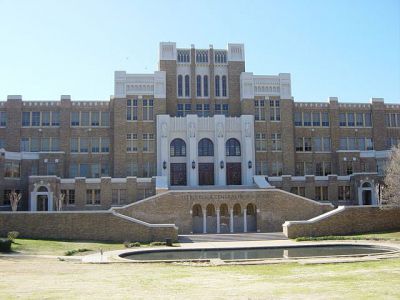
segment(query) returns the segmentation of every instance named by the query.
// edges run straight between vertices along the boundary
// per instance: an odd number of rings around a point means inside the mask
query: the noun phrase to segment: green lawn
[[[124,245],[121,243],[88,242],[74,241],[67,241],[45,240],[23,239],[16,239],[14,244],[12,246],[12,250],[19,253],[24,254],[47,255],[64,255],[68,251],[82,249],[87,249],[93,251],[100,251],[101,248],[105,251],[124,249]],[[90,252],[82,252],[75,255],[87,254]]]
[[[365,240],[396,241],[400,241],[400,231],[395,231],[391,232],[369,233],[368,234],[348,235],[343,236],[337,235],[339,236],[331,236],[311,237],[301,237],[296,239],[296,241],[310,241],[331,240]]]

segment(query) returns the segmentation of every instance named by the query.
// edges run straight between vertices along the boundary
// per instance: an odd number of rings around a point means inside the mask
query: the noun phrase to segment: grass
[[[394,231],[390,232],[370,233],[366,234],[350,235],[340,236],[342,235],[334,236],[330,236],[310,237],[301,237],[294,239],[297,241],[312,241],[335,240],[365,240],[388,241],[400,241],[400,231]]]
[[[23,298],[36,299],[82,298],[109,299],[131,298],[140,299],[181,299],[185,298],[196,299],[360,299],[397,299],[400,294],[400,286],[398,282],[400,271],[400,259],[390,259],[379,261],[338,264],[309,265],[289,264],[245,266],[202,266],[167,264],[84,264],[45,259],[28,259],[6,258],[0,260],[0,269],[2,274],[0,281],[1,299]]]

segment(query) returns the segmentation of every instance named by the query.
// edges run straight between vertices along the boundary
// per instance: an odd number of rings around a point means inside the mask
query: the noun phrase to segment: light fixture
[[[195,169],[196,165],[195,161],[193,159],[192,164],[192,169]]]
[[[249,160],[248,163],[248,168],[251,169],[252,167],[252,161]]]
[[[220,163],[220,168],[223,169],[224,167],[224,161],[221,160]]]
[[[167,162],[165,161],[163,161],[163,169],[166,170],[167,168]]]

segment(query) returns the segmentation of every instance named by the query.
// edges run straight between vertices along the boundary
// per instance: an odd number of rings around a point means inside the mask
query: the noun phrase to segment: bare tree
[[[8,195],[9,200],[11,205],[12,211],[17,211],[19,201],[21,200],[22,196],[22,194],[20,193],[18,193],[14,190],[12,190]]]
[[[55,196],[55,200],[56,208],[57,211],[62,211],[65,197],[65,194],[64,193],[60,193],[60,194],[57,195],[59,196]]]
[[[385,186],[383,190],[382,205],[389,205],[400,206],[400,143],[397,147],[393,147],[390,156],[390,158],[387,165],[385,178],[384,182]]]

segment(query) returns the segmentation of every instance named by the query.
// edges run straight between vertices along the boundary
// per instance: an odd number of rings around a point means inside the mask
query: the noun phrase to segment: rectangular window
[[[153,120],[153,106],[154,102],[153,99],[144,99],[143,102],[143,120]]]
[[[364,115],[365,125],[364,123],[365,127],[371,127],[372,125],[372,120],[371,113],[365,113]]]
[[[279,133],[272,133],[271,135],[272,147],[272,151],[281,151],[282,149],[281,138],[281,134]]]
[[[130,121],[134,121],[138,120],[138,100],[136,99],[128,99],[127,102],[127,120]]]
[[[351,193],[350,186],[339,186],[338,189],[338,200],[346,201],[351,200]]]
[[[145,162],[143,165],[143,177],[151,177],[155,175],[155,170],[154,163],[150,162]]]
[[[273,121],[280,121],[281,118],[280,113],[280,101],[278,100],[270,100],[270,120]]]
[[[91,126],[100,126],[100,112],[91,112]]]
[[[331,141],[330,137],[325,137],[321,138],[323,139],[323,151],[328,152],[332,151],[331,150]]]
[[[255,100],[255,120],[258,121],[265,120],[265,101],[263,100]]]
[[[75,190],[69,189],[71,190],[61,190],[61,193],[64,194],[64,204],[69,205],[75,205]]]
[[[2,138],[0,138],[0,149],[5,149],[5,140]]]
[[[22,126],[30,126],[30,112],[23,112],[22,115]]]
[[[322,119],[322,126],[325,127],[329,127],[329,113],[327,112],[323,112],[321,113]]]
[[[302,112],[295,112],[295,126],[302,126]]]
[[[78,138],[71,138],[70,143],[70,152],[73,153],[78,153],[79,151],[79,142]]]
[[[93,137],[91,140],[91,152],[94,153],[99,153],[100,151],[100,138],[96,137]]]
[[[42,113],[42,118],[41,125],[44,126],[50,126],[50,111],[45,111],[43,112]]]
[[[57,171],[56,168],[57,164],[54,162],[48,162],[46,165],[47,170],[47,174],[45,175],[57,175]]]
[[[303,125],[306,126],[311,126],[312,122],[311,124],[311,112],[303,112]]]
[[[356,139],[354,138],[350,138],[349,136],[348,141],[348,150],[356,150]]]
[[[328,199],[328,187],[326,186],[319,186],[315,187],[315,200],[318,201],[327,201]]]
[[[312,150],[312,139],[310,138],[306,138],[305,136],[304,141],[304,151],[307,152],[313,151]]]
[[[347,113],[347,126],[351,126],[351,127],[355,126],[355,118],[354,113]]]
[[[31,126],[40,126],[40,112],[32,112],[32,117],[31,122],[32,120]]]
[[[101,140],[101,152],[104,153],[109,153],[110,143],[110,141],[108,137],[102,137]]]
[[[257,161],[256,164],[256,175],[263,175],[268,176],[268,162],[266,161]]]
[[[347,150],[347,138],[342,138],[344,137],[340,138],[340,144],[339,149],[342,150]]]
[[[137,152],[138,148],[137,134],[133,133],[129,133],[128,135],[127,133],[127,152]]]
[[[20,151],[23,152],[29,152],[30,150],[30,142],[29,138],[21,138],[20,147]]]
[[[75,163],[71,163],[69,167],[69,177],[72,178],[78,177],[78,165]]]
[[[314,142],[313,144],[314,150],[315,152],[319,152],[322,151],[323,147],[322,149],[322,142],[321,137],[314,137],[313,142]]]
[[[50,138],[42,138],[41,141],[41,151],[46,152],[50,151]]]
[[[56,111],[58,112],[53,111],[51,115],[51,125],[54,126],[60,126],[60,112]]]
[[[295,167],[295,176],[304,176],[305,174],[305,166],[304,162],[296,162]]]
[[[60,142],[59,138],[51,138],[51,151],[60,151]]]
[[[101,112],[101,126],[105,127],[109,127],[110,117],[110,116],[109,112]]]
[[[126,189],[112,189],[112,204],[115,205],[120,205],[125,203],[126,199]]]
[[[356,116],[356,126],[361,127],[364,125],[363,114],[364,113],[357,113]]]
[[[89,138],[84,137],[80,137],[82,138],[79,138],[79,142],[80,148],[79,146],[80,151],[78,152],[84,153],[88,153],[89,151]]]
[[[366,144],[365,150],[369,151],[374,149],[373,145],[373,141],[372,138],[366,138],[365,141],[365,146]]]
[[[71,112],[71,116],[70,114],[71,120],[71,126],[78,126],[80,125],[80,121],[79,112]]]
[[[346,114],[344,113],[340,113],[339,116],[339,125],[342,126],[346,126]]]
[[[80,126],[90,126],[90,112],[81,112],[81,117]]]
[[[304,148],[303,145],[303,138],[296,138],[296,151],[302,152]]]
[[[89,205],[100,205],[100,190],[98,189],[88,189],[86,192],[86,204]]]
[[[0,127],[6,127],[7,125],[7,112],[3,111],[0,111]]]
[[[5,162],[4,165],[4,172],[5,170],[4,177],[7,178],[20,178],[20,162]]]
[[[127,165],[127,176],[137,176],[138,174],[138,166],[136,162],[129,162]]]
[[[30,151],[33,152],[39,152],[40,150],[40,139],[38,138],[31,138],[30,143]]]
[[[319,126],[321,125],[320,118],[320,113],[318,112],[313,112],[312,115],[313,122],[313,126]]]
[[[143,152],[154,152],[154,134],[145,134],[147,133],[143,134]]]
[[[272,169],[271,176],[282,176],[282,163],[280,162],[272,162]]]
[[[94,178],[98,178],[102,177],[100,175],[100,164],[96,163],[90,165],[90,177]]]
[[[85,164],[79,164],[79,176],[82,177],[90,178],[91,177],[90,174],[91,168],[90,164],[89,164],[83,163]]]
[[[266,134],[262,133],[256,133],[256,151],[266,151]]]

